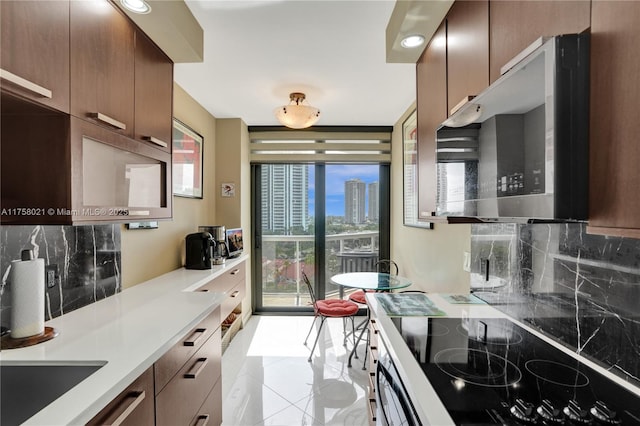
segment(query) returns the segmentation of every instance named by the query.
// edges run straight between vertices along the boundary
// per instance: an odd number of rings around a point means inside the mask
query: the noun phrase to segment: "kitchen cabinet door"
[[[1,31],[1,47],[2,89],[47,106],[65,112],[69,112],[69,1],[0,1]]]
[[[71,114],[84,120],[88,120],[129,137],[133,137],[134,109],[134,27],[126,17],[122,14],[108,0],[89,0],[85,1],[71,1],[70,13],[71,19],[70,31],[71,49]]]
[[[498,1],[490,1],[490,82],[494,81],[500,77],[500,68],[541,36],[552,36],[562,34],[579,33],[590,27],[591,2],[587,0],[565,1],[561,0],[545,1],[518,0],[514,1]]]
[[[431,41],[419,59],[416,66],[417,94],[418,167],[418,220],[429,222],[436,210],[436,151],[435,133],[437,128],[447,117],[447,74],[446,51],[446,22],[443,23],[434,35]]]
[[[466,97],[477,95],[489,85],[489,0],[458,0],[452,6],[446,18],[447,26],[447,68],[448,108],[449,112]]]
[[[135,45],[135,139],[143,141],[167,152],[171,152],[172,130],[172,100],[173,78],[173,63],[158,47],[141,32],[137,30]]]
[[[591,49],[590,150],[590,207],[588,232],[602,234],[640,238],[640,201],[637,196],[640,179],[638,164],[640,160],[640,145],[636,139],[640,131],[640,122],[637,117],[637,112],[640,108],[640,101],[637,95],[640,91],[640,82],[637,77],[640,72],[640,57],[636,54],[640,39],[638,24],[640,20],[640,2],[614,1],[594,1],[592,6]]]

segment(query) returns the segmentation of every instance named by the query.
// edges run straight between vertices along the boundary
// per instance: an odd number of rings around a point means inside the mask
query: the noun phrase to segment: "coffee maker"
[[[198,229],[201,232],[207,232],[211,234],[214,241],[214,245],[212,259],[212,263],[215,265],[219,265],[224,264],[228,254],[226,236],[226,230],[225,226],[199,226]]]
[[[186,250],[185,269],[211,269],[214,249],[215,245],[215,241],[210,233],[206,232],[200,232],[196,233],[193,233],[186,236]]]

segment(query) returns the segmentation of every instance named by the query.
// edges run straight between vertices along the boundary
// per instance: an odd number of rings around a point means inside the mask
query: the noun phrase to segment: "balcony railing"
[[[309,296],[307,290],[302,281],[301,271],[304,270],[309,277],[313,279],[315,264],[314,235],[262,235],[262,259],[263,306],[303,306],[309,302]],[[344,298],[343,288],[331,284],[328,279],[332,275],[343,272],[369,271],[374,270],[375,263],[378,259],[379,245],[379,231],[365,231],[326,235],[325,240],[325,260],[327,281],[325,288],[326,298]]]

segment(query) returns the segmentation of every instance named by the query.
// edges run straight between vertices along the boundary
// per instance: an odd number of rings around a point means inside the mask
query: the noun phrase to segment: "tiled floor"
[[[253,316],[235,337],[224,354],[222,363],[223,397],[223,426],[243,426],[264,425],[277,426],[312,425],[338,425],[359,426],[368,424],[367,407],[368,377],[362,366],[364,343],[359,346],[360,360],[355,360],[352,368],[347,367],[348,350],[342,344],[342,321],[338,319],[328,319],[323,328],[323,333],[311,363],[307,361],[319,320],[309,339],[308,347],[303,342],[311,324],[313,317],[289,316]]]

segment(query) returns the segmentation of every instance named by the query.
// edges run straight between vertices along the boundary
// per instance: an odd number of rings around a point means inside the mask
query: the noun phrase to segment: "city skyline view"
[[[364,182],[367,186],[371,183],[379,181],[379,165],[354,165],[327,165],[325,177],[326,181],[326,216],[340,216],[344,217],[345,211],[345,182],[351,179],[359,179]],[[308,212],[310,216],[314,216],[315,200],[315,176],[313,172],[313,166],[306,166],[311,168],[309,174],[309,199]],[[369,199],[367,194],[367,199],[365,208],[368,212]]]

